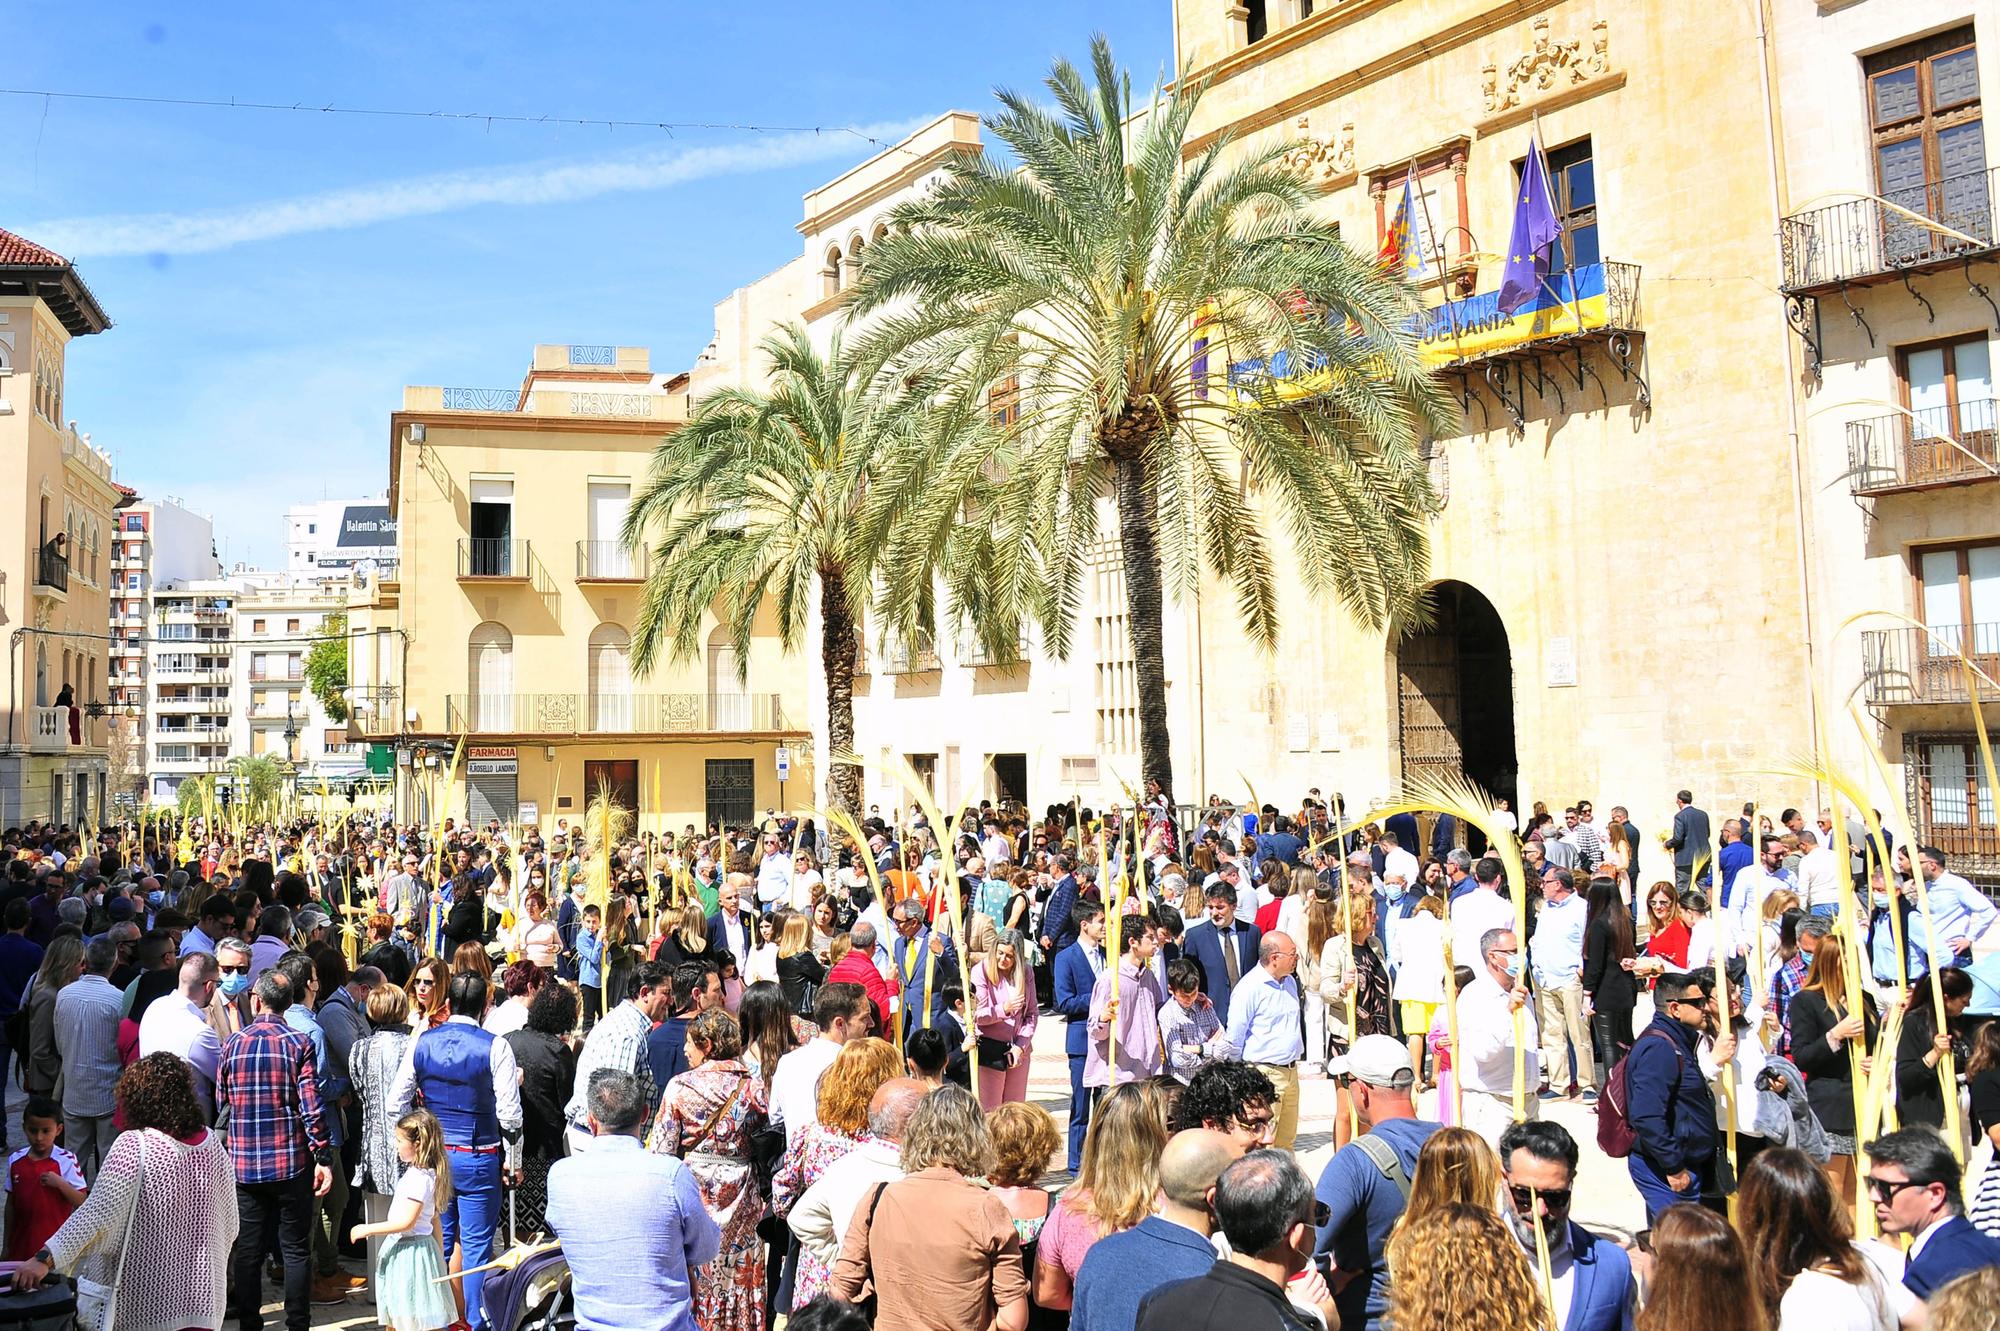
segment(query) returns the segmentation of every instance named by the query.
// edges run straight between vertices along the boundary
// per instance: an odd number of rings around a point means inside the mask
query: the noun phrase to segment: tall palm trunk
[[[1138,699],[1141,758],[1141,787],[1148,780],[1157,780],[1170,801],[1172,797],[1173,776],[1165,690],[1162,615],[1163,602],[1160,559],[1157,543],[1157,518],[1142,451],[1126,446],[1112,449],[1120,545],[1126,588],[1128,625],[1134,661]]]
[[[861,805],[861,770],[853,763],[831,762],[832,755],[855,752],[855,728],[853,710],[853,684],[857,647],[856,631],[843,572],[837,568],[820,569],[823,667],[826,679],[829,745],[827,787],[831,805],[857,818]]]

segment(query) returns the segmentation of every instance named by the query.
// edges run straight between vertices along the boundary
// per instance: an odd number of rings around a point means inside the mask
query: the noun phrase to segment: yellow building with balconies
[[[134,496],[113,481],[111,460],[67,419],[63,387],[68,346],[75,338],[103,331],[110,322],[68,260],[28,240],[0,230],[0,466],[0,627],[6,632],[6,690],[0,697],[0,825],[13,826],[35,819],[83,828],[103,820],[108,795],[107,756],[109,682],[109,594],[115,511]]]
[[[644,347],[537,346],[532,366],[518,389],[410,387],[390,422],[390,505],[399,523],[398,576],[371,582],[350,613],[350,697],[356,734],[382,747],[395,770],[401,816],[574,824],[598,789],[610,789],[650,833],[748,819],[812,790],[801,663],[782,654],[774,627],[760,627],[744,672],[720,624],[710,626],[704,658],[635,676],[630,644],[648,566],[618,540],[626,511],[659,440],[687,419],[686,377],[654,374]],[[443,785],[461,740],[464,770],[448,791]],[[789,759],[788,790],[780,792],[779,749]]]

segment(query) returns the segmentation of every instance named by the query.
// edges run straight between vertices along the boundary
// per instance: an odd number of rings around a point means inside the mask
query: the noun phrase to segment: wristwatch
[[[52,1251],[44,1245],[31,1259],[52,1269],[54,1265]]]

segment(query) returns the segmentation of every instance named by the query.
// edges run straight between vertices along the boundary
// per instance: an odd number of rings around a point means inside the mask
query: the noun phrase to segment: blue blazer
[[[1570,1307],[1562,1331],[1632,1331],[1634,1315],[1632,1274],[1628,1254],[1614,1242],[1598,1237],[1572,1220],[1569,1225],[1574,1277]]]
[[[923,1012],[926,968],[924,960],[928,953],[931,930],[925,926],[912,940],[897,936],[890,952],[897,972],[897,981],[903,990],[904,1036],[924,1025],[940,1025],[942,1017],[948,1010],[944,1000],[943,989],[947,980],[956,981],[958,974],[956,947],[950,938],[943,938],[944,949],[931,970],[930,1020],[926,1023]],[[901,985],[902,976],[910,975],[908,985]],[[910,958],[911,947],[918,949],[914,957]]]
[[[1388,954],[1386,918],[1393,912],[1399,920],[1406,919],[1415,912],[1424,895],[1417,885],[1408,885],[1402,897],[1392,903],[1383,891],[1372,892],[1376,905],[1376,918],[1374,934],[1378,954],[1386,961]]]
[[[1228,1009],[1231,990],[1223,950],[1223,940],[1214,923],[1205,919],[1185,932],[1182,945],[1183,955],[1196,961],[1203,974],[1203,989],[1215,1007],[1219,1019],[1226,1028],[1228,1021]],[[1257,952],[1262,933],[1253,922],[1238,918],[1232,937],[1238,946],[1239,976],[1247,975],[1258,965]]]
[[[1984,1267],[2000,1265],[2000,1242],[1981,1233],[1961,1214],[1943,1222],[1933,1231],[1915,1260],[1908,1264],[1903,1279],[1904,1285],[1919,1297],[1927,1299],[1939,1288],[1953,1279]]]
[[[1082,944],[1079,940],[1056,955],[1053,965],[1053,977],[1056,1011],[1066,1019],[1066,1052],[1070,1057],[1082,1057],[1088,1049],[1088,1021],[1090,1002],[1096,978]]]

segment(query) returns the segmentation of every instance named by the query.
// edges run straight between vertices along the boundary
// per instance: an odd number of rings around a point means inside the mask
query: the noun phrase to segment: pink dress
[[[1446,1126],[1455,1126],[1454,1103],[1454,1079],[1451,1067],[1450,1039],[1446,1012],[1441,1006],[1426,1036],[1432,1054],[1438,1090],[1438,1101],[1434,1120]]]

